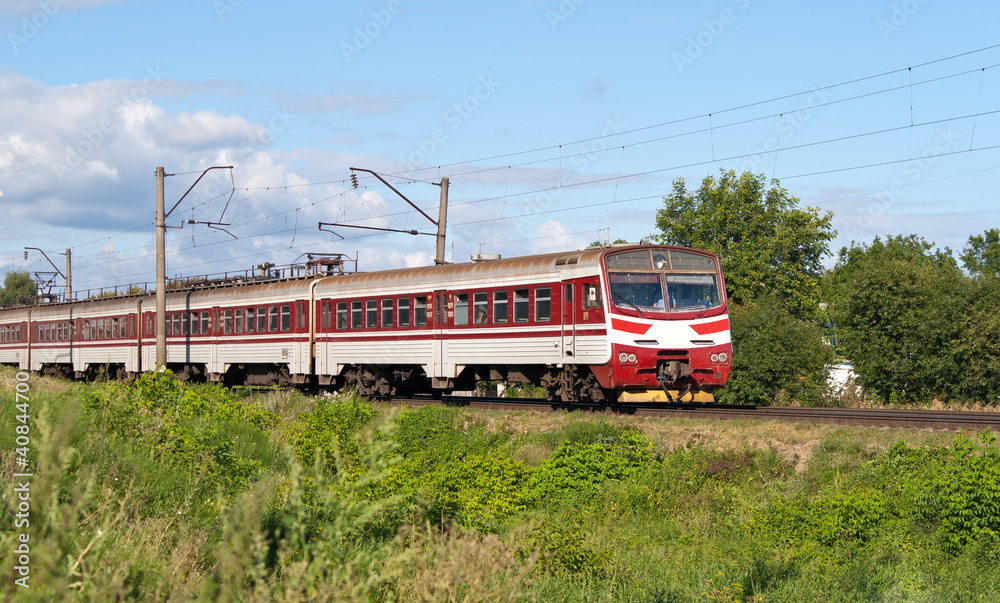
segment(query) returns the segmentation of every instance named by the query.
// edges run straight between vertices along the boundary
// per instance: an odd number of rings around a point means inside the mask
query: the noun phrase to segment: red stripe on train
[[[729,330],[729,323],[728,318],[708,323],[696,324],[691,325],[691,328],[696,331],[699,335],[707,335],[721,332]]]
[[[630,333],[642,335],[648,331],[652,325],[648,325],[622,320],[612,317],[611,319],[612,329],[623,331]]]

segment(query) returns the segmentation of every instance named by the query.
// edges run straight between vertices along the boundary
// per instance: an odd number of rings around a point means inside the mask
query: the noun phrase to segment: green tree
[[[830,255],[829,243],[837,233],[831,227],[832,213],[821,214],[817,208],[798,208],[799,201],[773,179],[768,187],[764,175],[747,172],[738,175],[732,170],[721,170],[717,177],[707,176],[695,193],[689,193],[683,178],[674,180],[672,193],[664,199],[664,207],[657,212],[656,225],[663,233],[656,237],[660,242],[708,250],[721,256],[729,299],[739,305],[766,294],[775,295],[795,316],[812,317],[816,315],[824,257]]]
[[[3,288],[0,288],[0,306],[10,305],[27,302],[37,294],[37,287],[35,283],[31,278],[29,273],[25,271],[18,272],[8,272],[5,277]]]
[[[826,288],[831,314],[836,322],[839,343],[846,356],[852,360],[859,384],[884,401],[926,401],[934,396],[951,397],[959,391],[963,372],[958,361],[955,342],[961,338],[969,291],[968,283],[948,249],[932,250],[933,245],[915,235],[877,238],[869,245],[852,243],[851,247],[842,249]]]
[[[980,278],[970,284],[969,302],[963,318],[962,333],[956,345],[956,362],[964,368],[959,387],[959,394],[963,400],[985,402],[995,405],[1000,395],[1000,316],[997,312],[997,308],[1000,304],[1000,278]]]
[[[981,235],[970,236],[961,256],[964,267],[972,276],[1000,278],[1000,230],[992,228],[987,230]]]
[[[806,406],[821,405],[827,386],[827,366],[833,359],[832,350],[822,342],[822,329],[813,322],[794,317],[771,295],[743,305],[730,305],[730,320],[733,343],[732,370],[728,384],[719,394],[719,401],[727,403],[765,405],[772,404],[776,399],[795,400]]]

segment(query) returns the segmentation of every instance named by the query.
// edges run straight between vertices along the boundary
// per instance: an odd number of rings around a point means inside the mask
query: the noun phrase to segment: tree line
[[[870,243],[854,242],[838,251],[834,268],[826,270],[821,262],[832,255],[832,213],[804,206],[775,180],[767,182],[764,175],[723,170],[716,176],[709,175],[691,192],[683,179],[677,179],[656,216],[659,242],[708,250],[720,256],[726,280],[734,350],[731,380],[719,398],[733,403],[770,404],[785,397],[811,406],[827,402],[827,369],[838,356],[852,361],[857,382],[870,398],[889,403],[923,403],[936,399],[995,403],[1000,395],[1000,284],[1000,230],[994,228],[970,237],[958,259],[948,247],[942,250],[917,235],[877,237]]]

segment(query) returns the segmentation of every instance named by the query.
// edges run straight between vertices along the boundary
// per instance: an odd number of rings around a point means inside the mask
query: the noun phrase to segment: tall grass
[[[31,587],[0,581],[0,598],[18,601],[795,601],[1000,601],[1000,449],[991,433],[958,435],[801,425],[783,430],[761,423],[631,422],[574,416],[503,419],[453,408],[379,409],[352,393],[322,401],[284,393],[252,398],[209,386],[186,386],[161,375],[129,386],[112,382],[83,386],[32,380]],[[15,529],[0,532],[0,574],[13,577]],[[6,476],[16,472],[13,431],[0,429],[0,466]],[[14,484],[6,480],[0,515],[10,519],[15,512]],[[3,391],[0,426],[14,425],[13,394]]]

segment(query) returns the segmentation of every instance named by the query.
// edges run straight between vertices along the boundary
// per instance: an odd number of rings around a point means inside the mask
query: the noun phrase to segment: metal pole
[[[440,265],[445,264],[445,244],[446,224],[449,182],[448,177],[442,177],[440,185],[441,189],[439,209],[439,216],[437,224],[437,239],[435,264]]]
[[[164,325],[165,321],[165,232],[164,183],[165,172],[163,167],[156,167],[156,308],[155,331],[156,337],[155,360],[155,371],[166,365],[166,345]]]

